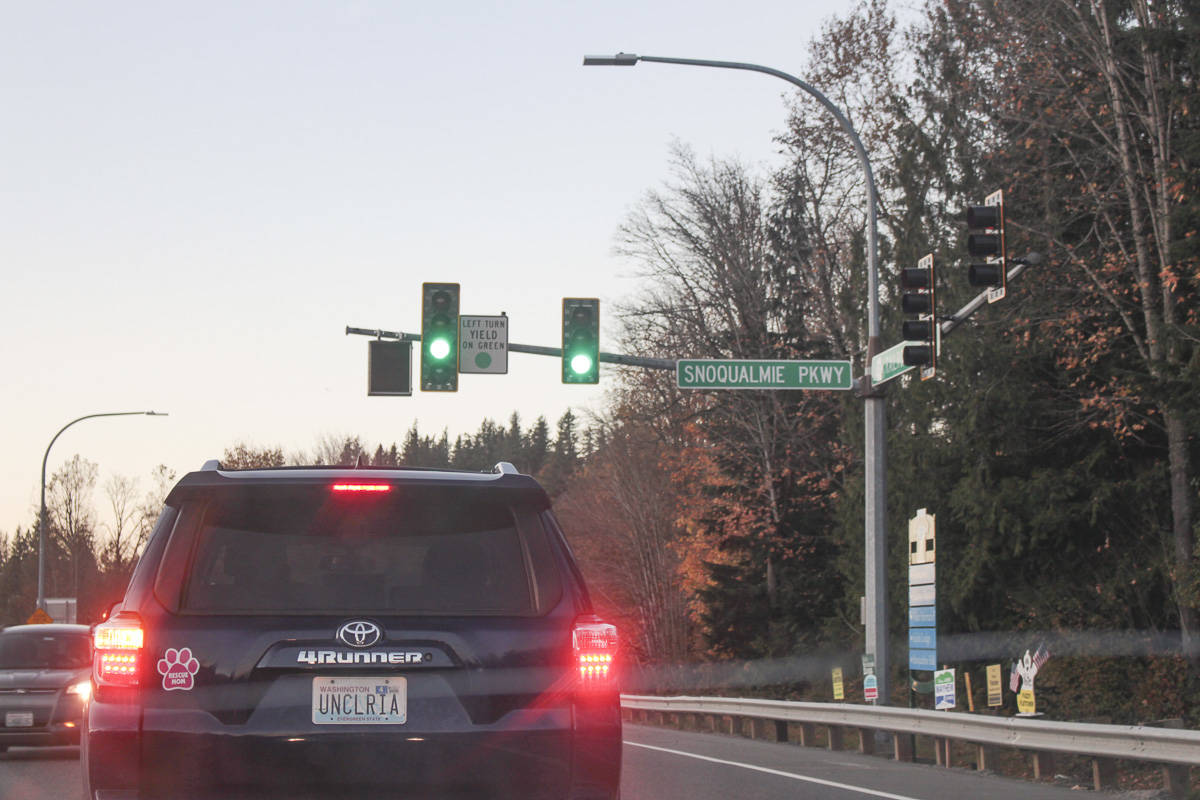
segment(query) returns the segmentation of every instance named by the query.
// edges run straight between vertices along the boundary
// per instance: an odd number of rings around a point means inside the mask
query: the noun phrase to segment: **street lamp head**
[[[151,410],[143,413],[148,416],[169,416],[169,413],[165,412],[158,412]]]
[[[622,53],[610,56],[594,55],[584,57],[583,65],[588,66],[598,66],[602,65],[611,66],[635,66],[639,59],[638,55]]]

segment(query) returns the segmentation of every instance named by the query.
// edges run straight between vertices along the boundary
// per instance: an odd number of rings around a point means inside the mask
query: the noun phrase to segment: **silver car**
[[[0,631],[0,753],[13,746],[78,745],[84,708],[90,695],[91,640],[89,626],[66,624],[15,625]]]

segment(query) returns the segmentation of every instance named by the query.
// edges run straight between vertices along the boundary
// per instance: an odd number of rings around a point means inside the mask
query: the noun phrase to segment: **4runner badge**
[[[417,664],[434,660],[431,652],[407,651],[349,651],[300,649],[296,662],[311,665],[344,665],[383,664],[394,665]]]

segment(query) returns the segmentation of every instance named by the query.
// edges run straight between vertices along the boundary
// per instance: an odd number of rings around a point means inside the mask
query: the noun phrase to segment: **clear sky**
[[[755,166],[778,161],[771,137],[785,126],[787,84],[761,75],[655,64],[627,68],[581,67],[583,54],[617,52],[752,61],[803,75],[806,45],[829,15],[848,10],[845,0],[788,3],[741,0],[497,2],[58,2],[6,3],[0,13],[0,453],[0,533],[30,524],[36,515],[41,458],[54,432],[74,417],[96,412],[155,409],[171,416],[88,420],[72,428],[53,446],[49,473],[76,453],[100,465],[100,484],[114,472],[142,479],[160,462],[183,474],[237,441],[307,450],[321,434],[356,434],[369,444],[398,442],[415,419],[423,432],[472,433],[486,416],[503,422],[516,409],[526,422],[600,404],[604,387],[561,386],[557,359],[513,353],[507,376],[461,376],[459,393],[376,399],[366,397],[367,339],[344,335],[345,325],[418,331],[422,281],[461,282],[463,314],[509,314],[512,342],[558,346],[562,296],[597,296],[605,308],[638,290],[630,266],[612,253],[615,230],[642,196],[666,177],[669,146],[676,137],[703,155],[736,156]]]

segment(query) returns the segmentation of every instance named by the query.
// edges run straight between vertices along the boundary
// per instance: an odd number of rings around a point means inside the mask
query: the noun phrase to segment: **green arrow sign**
[[[679,388],[692,389],[794,389],[817,390],[848,390],[852,386],[850,361],[728,360],[711,359],[695,359],[677,361],[677,384]]]

